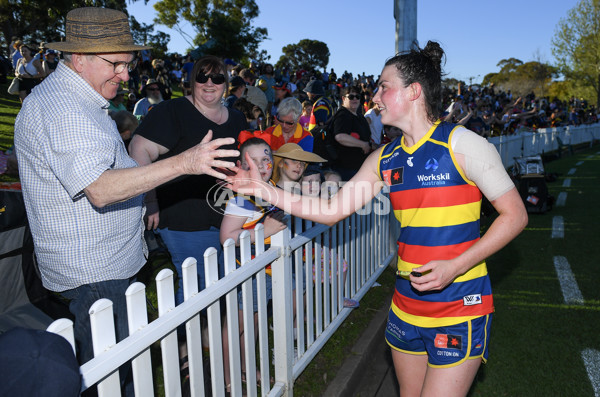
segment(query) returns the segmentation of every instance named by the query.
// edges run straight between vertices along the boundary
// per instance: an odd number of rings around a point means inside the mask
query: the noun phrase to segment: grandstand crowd
[[[533,93],[520,97],[514,96],[510,90],[504,91],[493,86],[467,85],[459,83],[457,87],[444,85],[443,100],[444,120],[461,124],[485,137],[513,134],[520,130],[587,124],[598,122],[597,108],[585,100],[573,97],[568,101],[547,97],[538,97]],[[354,73],[346,71],[338,75],[333,68],[326,70],[292,70],[275,68],[270,64],[252,60],[246,65],[226,58],[231,88],[235,89],[242,85],[259,87],[266,94],[267,104],[261,104],[261,112],[236,99],[246,95],[239,94],[236,98],[231,97],[231,90],[225,93],[224,101],[230,96],[228,106],[233,106],[235,102],[239,102],[236,107],[244,112],[252,126],[266,128],[272,125],[278,103],[281,99],[277,91],[286,91],[283,97],[294,96],[307,107],[311,101],[305,90],[309,82],[316,79],[322,81],[326,96],[330,101],[334,111],[341,106],[341,89],[349,87],[359,87],[360,101],[359,113],[366,114],[375,106],[371,100],[377,88],[378,76]],[[194,62],[192,55],[170,54],[163,59],[152,58],[151,52],[147,50],[137,53],[138,60],[136,68],[131,72],[127,87],[123,87],[112,101],[110,110],[114,112],[125,110],[141,120],[156,102],[171,99],[173,87],[180,87],[184,95],[190,92],[189,78]],[[6,81],[6,76],[15,75],[22,78],[25,73],[18,73],[23,52],[31,51],[33,63],[39,65],[33,84],[27,84],[20,95],[23,100],[33,87],[56,68],[60,55],[57,51],[45,49],[43,41],[39,46],[25,44],[15,37],[10,45],[9,56],[0,55],[0,78]],[[373,135],[376,145],[385,142],[385,131],[381,128],[382,141]],[[134,122],[130,120],[130,128],[135,129]]]

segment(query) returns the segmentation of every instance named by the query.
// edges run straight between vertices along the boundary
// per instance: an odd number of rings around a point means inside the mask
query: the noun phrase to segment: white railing
[[[513,135],[507,135],[488,138],[489,142],[495,145],[500,154],[505,168],[514,164],[514,158],[519,157],[536,155],[550,152],[558,150],[559,146],[557,136],[565,144],[575,145],[588,142],[591,144],[595,141],[600,139],[600,123],[586,125],[559,127],[539,129],[534,132],[530,131],[520,131]]]
[[[264,252],[264,232],[261,224],[256,227],[255,259],[251,259],[250,233],[246,230],[240,237],[240,267],[236,267],[234,241],[229,239],[224,245],[225,277],[219,279],[216,249],[210,247],[204,254],[207,289],[198,292],[195,258],[189,258],[183,263],[184,302],[175,308],[173,273],[168,269],[162,270],[156,277],[159,317],[148,324],[145,285],[136,281],[126,292],[130,336],[116,344],[111,301],[104,299],[98,301],[89,309],[95,358],[81,366],[82,390],[97,384],[100,397],[121,395],[118,367],[131,361],[135,394],[139,396],[154,396],[153,368],[161,364],[165,397],[182,395],[177,328],[184,323],[189,363],[190,396],[225,396],[222,324],[224,318],[227,323],[227,337],[231,395],[266,396],[292,396],[295,380],[301,373],[352,311],[342,305],[344,296],[360,300],[395,256],[399,226],[393,216],[387,195],[380,194],[362,210],[333,226],[315,225],[298,218],[288,220],[288,228],[271,237],[271,247]],[[242,369],[238,314],[238,286],[242,291],[246,387],[242,391]],[[51,324],[48,330],[62,335],[75,346],[71,320],[61,319]],[[272,263],[272,317],[268,316],[265,288],[266,276],[265,267]],[[252,288],[253,277],[258,284],[258,336],[254,335]],[[160,340],[161,363],[152,362],[149,348]],[[209,358],[203,362],[202,328],[207,328]],[[205,388],[205,374],[210,374],[210,390]],[[262,387],[257,388],[257,362]],[[342,271],[344,258],[349,265],[346,274]],[[271,375],[271,362],[275,371]],[[271,320],[273,332],[269,332]]]

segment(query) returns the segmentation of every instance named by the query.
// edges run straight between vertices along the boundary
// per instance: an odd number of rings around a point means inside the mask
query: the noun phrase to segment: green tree
[[[160,0],[153,6],[157,12],[156,23],[162,24],[179,32],[193,48],[197,48],[196,54],[200,55],[209,54],[235,59],[241,59],[252,53],[257,51],[258,46],[267,36],[267,28],[253,27],[251,21],[259,15],[259,9],[254,0]],[[194,36],[187,34],[182,27],[183,22],[188,22],[196,32]]]
[[[550,65],[537,61],[532,61],[525,63],[518,59],[514,58],[500,60],[497,65],[500,69],[499,72],[487,74],[484,78],[482,84],[487,85],[493,84],[502,90],[511,90],[514,94],[522,96],[533,92],[538,96],[545,96],[553,77],[557,77],[557,69]]]
[[[283,55],[281,56],[276,65],[277,68],[281,68],[286,67],[292,70],[298,69],[313,70],[324,69],[327,67],[329,60],[330,52],[326,43],[317,40],[303,39],[296,44],[290,44],[282,48]]]
[[[26,43],[35,44],[46,42],[59,41],[64,34],[64,30],[66,15],[71,9],[91,5],[101,7],[106,7],[126,11],[126,0],[99,0],[93,2],[82,0],[0,0],[0,27],[2,35],[0,39],[4,48],[8,47],[13,36],[20,38]]]
[[[160,31],[155,34],[154,31],[154,24],[148,25],[137,21],[134,16],[130,16],[130,25],[134,42],[137,44],[148,45],[152,47],[151,51],[154,58],[164,58],[168,51],[168,44],[170,40],[170,35]]]
[[[560,20],[556,28],[554,37],[552,41],[552,52],[556,59],[561,72],[567,80],[572,80],[574,86],[586,86],[592,88],[596,103],[600,105],[600,0],[581,0],[575,7],[569,10],[566,17]]]

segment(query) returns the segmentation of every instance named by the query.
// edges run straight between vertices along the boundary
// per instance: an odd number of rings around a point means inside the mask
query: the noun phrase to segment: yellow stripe
[[[424,208],[416,208],[401,210],[395,210],[395,215],[402,225],[409,225],[412,227],[439,227],[457,225],[479,220],[480,214],[480,202],[474,202],[455,206]]]
[[[407,147],[405,143],[405,139],[403,135],[402,139],[401,142],[402,142],[402,146],[404,149],[408,154],[412,154],[419,148],[427,141],[428,141],[435,130],[439,124],[440,124],[441,120],[437,120],[432,126],[426,134],[414,145],[410,147]]]
[[[446,326],[459,324],[476,318],[481,317],[479,315],[475,316],[451,317],[447,317],[433,318],[413,315],[404,312],[394,305],[392,303],[392,310],[399,318],[408,323],[416,326],[429,328]]]

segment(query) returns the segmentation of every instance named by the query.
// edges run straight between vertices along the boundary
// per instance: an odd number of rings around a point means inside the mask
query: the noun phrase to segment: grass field
[[[548,184],[550,194],[557,198],[562,191],[567,193],[566,206],[556,206],[545,214],[530,214],[528,227],[517,239],[487,261],[492,280],[496,310],[492,326],[489,363],[482,368],[470,396],[595,396],[582,356],[582,350],[593,349],[600,352],[600,335],[597,328],[600,323],[600,267],[598,261],[600,254],[600,241],[595,223],[600,219],[600,210],[596,202],[600,197],[600,147],[596,147],[578,151],[574,156],[566,157],[546,164],[546,172],[558,173],[558,179]],[[556,256],[565,257],[570,265],[577,285],[584,299],[583,304],[566,304],[553,261]],[[551,238],[554,217],[564,217],[564,238]],[[563,187],[566,178],[571,180],[571,187]],[[592,368],[598,382],[598,368]],[[567,174],[574,169],[572,176]]]
[[[469,396],[595,396],[581,352],[590,348],[600,353],[600,334],[597,329],[600,324],[600,263],[600,241],[595,223],[600,219],[600,209],[595,200],[600,200],[600,146],[578,150],[574,156],[568,156],[546,164],[546,172],[558,173],[558,179],[548,184],[550,194],[557,198],[562,191],[567,193],[566,206],[556,206],[545,214],[530,214],[528,227],[517,239],[487,261],[493,285],[496,309],[492,326],[489,363],[481,368]],[[360,308],[355,310],[295,383],[295,394],[299,396],[320,396],[333,378],[354,344],[373,317],[390,299],[394,276],[392,271],[385,271],[380,279],[381,287],[374,288],[362,299]],[[18,97],[6,94],[8,83],[0,86],[0,151],[12,147],[14,119],[20,108]],[[554,257],[565,257],[571,268],[578,288],[584,300],[582,304],[565,304],[562,290],[554,265]],[[171,266],[168,257],[158,256],[145,270],[142,279],[151,291],[153,275],[162,267]],[[564,238],[551,238],[554,217],[559,216],[564,219]],[[598,388],[600,371],[597,367],[591,369]],[[565,179],[571,179],[570,187],[564,187]],[[572,176],[567,174],[574,169]]]

